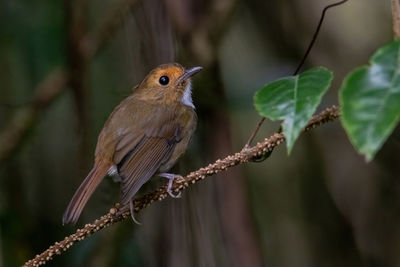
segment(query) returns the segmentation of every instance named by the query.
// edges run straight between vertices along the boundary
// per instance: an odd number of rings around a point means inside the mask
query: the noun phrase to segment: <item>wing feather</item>
[[[117,167],[119,175],[121,178],[121,204],[127,204],[132,199],[142,185],[153,176],[156,172],[171,156],[177,143],[182,140],[182,129],[186,123],[179,122],[179,115],[183,112],[182,108],[178,105],[169,106],[153,104],[143,101],[132,96],[125,100],[113,113],[110,117],[123,118],[118,120],[114,119],[110,119],[106,122],[107,130],[99,138],[99,142],[105,144],[104,147],[114,147],[112,160]],[[97,154],[100,155],[106,154],[103,150],[99,148]],[[148,116],[141,116],[144,112]]]
[[[168,142],[165,138],[153,137],[149,137],[141,143],[124,163],[119,168],[119,173],[122,178],[121,187],[121,204],[128,204],[143,184],[149,180],[166,160],[170,157],[174,147],[175,147],[175,143]]]

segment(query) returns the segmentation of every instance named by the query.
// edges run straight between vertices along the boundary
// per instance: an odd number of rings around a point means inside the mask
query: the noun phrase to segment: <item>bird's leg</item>
[[[134,209],[133,200],[130,200],[130,209],[131,217],[135,224],[136,223],[137,225],[141,225],[141,223],[136,220],[134,216]]]
[[[180,175],[168,173],[161,173],[157,175],[161,177],[163,177],[169,179],[168,188],[167,186],[167,191],[170,196],[174,198],[180,198],[181,196],[181,192],[180,192],[176,195],[173,194],[171,190],[172,188],[172,184],[174,179],[178,178],[182,178],[182,176]]]
[[[116,182],[122,182],[122,178],[119,174],[118,169],[115,165],[112,165],[108,171],[108,173],[107,174],[112,177],[113,181]]]
[[[122,177],[118,174],[113,175],[111,176],[113,180],[113,182],[118,183],[122,182]]]

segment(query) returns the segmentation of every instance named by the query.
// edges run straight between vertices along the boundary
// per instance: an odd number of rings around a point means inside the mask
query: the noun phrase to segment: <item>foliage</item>
[[[287,147],[289,154],[292,149],[295,141],[314,113],[324,94],[328,89],[331,83],[333,77],[332,72],[322,67],[316,67],[298,75],[282,78],[276,81],[269,83],[257,92],[254,97],[255,107],[262,116],[267,117],[273,120],[283,120],[282,127],[287,143]]]
[[[340,90],[340,103],[342,111],[342,124],[353,144],[360,153],[366,156],[367,160],[371,160],[398,123],[400,119],[400,41],[395,41],[377,50],[371,59],[371,66],[363,66],[350,73],[345,79]],[[255,94],[254,99],[255,106],[261,116],[274,120],[283,120],[282,126],[286,141],[289,154],[300,132],[310,119],[330,85],[332,78],[332,73],[327,69],[320,67],[316,67],[298,75],[282,78],[267,84]]]
[[[358,151],[366,156],[367,160],[371,160],[398,123],[400,118],[400,41],[395,41],[379,49],[371,58],[371,66],[363,66],[353,71],[346,77],[340,90],[340,101],[342,112],[342,123],[351,141]]]

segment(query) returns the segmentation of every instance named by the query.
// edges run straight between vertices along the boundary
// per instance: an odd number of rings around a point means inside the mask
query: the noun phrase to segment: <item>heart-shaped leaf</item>
[[[325,68],[321,67],[315,67],[298,75],[282,78],[267,84],[255,94],[254,99],[255,106],[260,115],[268,118],[272,120],[283,120],[282,126],[284,134],[286,138],[288,153],[290,153],[295,141],[314,113],[322,98],[322,97],[329,87],[333,77],[332,72]]]
[[[339,92],[339,97],[342,115],[341,117],[342,123],[352,143],[360,153],[365,154],[367,161],[371,160],[398,123],[400,118],[400,41],[395,41],[379,49],[371,58],[371,65],[358,68],[346,77]]]

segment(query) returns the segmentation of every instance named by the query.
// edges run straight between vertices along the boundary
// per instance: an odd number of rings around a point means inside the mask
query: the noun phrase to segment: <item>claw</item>
[[[181,196],[181,192],[175,195],[172,191],[171,189],[172,189],[173,180],[177,178],[183,178],[181,177],[183,176],[174,174],[166,173],[161,173],[157,176],[163,177],[169,179],[169,181],[167,189],[167,193],[173,198],[180,198]]]
[[[181,196],[181,192],[180,192],[176,195],[174,195],[171,189],[172,189],[172,186],[174,178],[170,179],[169,180],[169,181],[167,189],[168,194],[173,198],[180,198]]]
[[[130,209],[131,217],[134,223],[138,224],[136,225],[141,225],[141,223],[136,220],[134,216],[134,209],[133,200],[131,200],[130,203]]]

